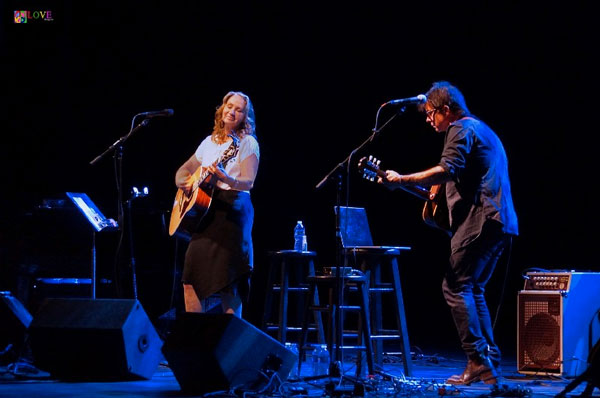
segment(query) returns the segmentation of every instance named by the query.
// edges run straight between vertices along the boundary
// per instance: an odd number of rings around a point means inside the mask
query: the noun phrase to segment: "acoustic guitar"
[[[425,201],[422,213],[422,219],[427,225],[441,230],[450,235],[449,221],[445,199],[445,184],[432,185],[429,189],[416,185],[406,185],[400,186],[401,189],[412,194]],[[386,173],[380,169],[380,165],[381,161],[371,156],[361,158],[359,162],[358,167],[364,178],[370,181],[375,181],[377,177],[386,178]]]
[[[189,193],[179,187],[176,194],[173,207],[171,214],[169,228],[169,236],[176,234],[181,237],[189,238],[194,230],[202,219],[207,213],[212,201],[212,197],[215,189],[216,179],[212,174],[208,173],[208,168],[201,166],[191,175],[194,181]],[[239,146],[239,138],[230,135],[232,142],[223,153],[212,165],[222,166],[237,154],[237,150]]]

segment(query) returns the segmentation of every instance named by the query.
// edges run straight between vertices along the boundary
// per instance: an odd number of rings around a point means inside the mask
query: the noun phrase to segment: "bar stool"
[[[376,363],[380,365],[383,363],[383,341],[399,340],[405,375],[412,376],[412,363],[404,305],[400,280],[398,259],[403,251],[410,250],[410,247],[383,247],[349,247],[345,249],[347,255],[348,265],[362,270],[369,281],[369,295],[371,299],[370,313],[371,317],[371,333]],[[382,294],[388,294],[392,296],[397,329],[385,329],[383,324],[382,303]]]
[[[266,293],[262,323],[262,328],[266,333],[277,331],[277,340],[284,344],[288,341],[287,332],[299,332],[303,329],[299,325],[301,317],[294,326],[288,325],[289,293],[298,293],[296,302],[297,306],[296,313],[299,319],[302,309],[301,301],[306,300],[305,296],[308,289],[306,278],[315,275],[314,261],[316,257],[316,252],[312,251],[282,250],[268,253],[270,258]],[[316,339],[320,344],[325,342],[321,312],[313,311],[314,322],[308,329],[317,333]],[[279,292],[279,306],[277,323],[269,322],[273,305],[273,292]],[[312,295],[314,301],[318,306],[319,301],[318,292],[315,291]],[[280,283],[275,283],[278,276]],[[294,285],[289,285],[291,280]]]
[[[300,374],[302,362],[307,348],[308,315],[311,310],[327,313],[328,334],[327,345],[330,355],[334,355],[334,349],[343,354],[343,349],[365,351],[366,355],[369,374],[374,374],[374,366],[372,352],[369,313],[368,315],[369,303],[368,279],[364,274],[348,275],[341,277],[336,276],[334,271],[332,275],[322,275],[308,276],[307,281],[309,286],[307,294],[308,299],[305,305],[302,330],[299,343],[299,353],[298,374]],[[348,337],[344,332],[344,315],[346,311],[357,311],[359,316],[357,336],[358,340],[358,345],[344,345],[344,338]],[[343,296],[347,299],[347,294],[352,290],[359,292],[359,306],[342,303],[336,303],[336,284],[341,281],[344,292]],[[322,306],[313,300],[310,304],[310,298],[318,297],[319,287],[327,288],[328,296],[328,303]],[[361,355],[358,355],[356,375],[360,375],[362,363]],[[341,325],[336,324],[336,312],[341,311]],[[342,341],[337,341],[340,337]]]

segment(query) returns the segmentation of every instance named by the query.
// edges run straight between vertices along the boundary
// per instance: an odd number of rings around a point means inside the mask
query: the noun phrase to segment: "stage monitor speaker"
[[[10,344],[18,350],[23,345],[25,338],[25,333],[29,326],[32,320],[32,316],[22,303],[8,291],[0,291],[0,351],[5,350]]]
[[[176,320],[171,331],[165,341],[162,351],[182,390],[186,392],[201,393],[234,389],[256,390],[265,386],[276,372],[281,381],[285,381],[298,356],[279,342],[244,320],[229,314],[204,314],[184,313]]]
[[[54,377],[67,380],[123,380],[150,379],[156,370],[161,357],[162,342],[139,301],[130,299],[51,298],[44,301],[35,315],[29,329],[30,342],[35,365],[41,369],[47,371]]]
[[[569,291],[559,290],[522,290],[518,294],[517,369],[519,373],[530,374],[546,374],[570,377],[578,375],[586,371],[588,358],[591,349],[600,336],[600,321],[598,314],[600,307],[600,296],[597,291],[600,284],[600,274],[580,275],[573,273]]]

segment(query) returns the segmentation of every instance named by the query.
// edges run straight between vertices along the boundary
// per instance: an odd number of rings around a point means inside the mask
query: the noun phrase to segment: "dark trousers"
[[[450,265],[443,281],[443,293],[446,301],[450,308],[456,326],[463,350],[469,358],[476,358],[487,353],[492,361],[499,362],[501,354],[499,349],[494,340],[491,318],[484,295],[486,285],[492,274],[501,255],[510,242],[510,236],[503,233],[500,224],[495,222],[487,222],[479,236],[466,246],[458,250],[450,256]]]

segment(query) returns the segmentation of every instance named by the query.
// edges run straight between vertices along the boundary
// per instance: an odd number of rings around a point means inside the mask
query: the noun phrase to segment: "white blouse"
[[[233,178],[238,178],[241,174],[241,164],[245,159],[254,153],[259,160],[259,146],[257,141],[252,135],[246,135],[240,140],[238,149],[232,158],[224,164],[225,171]],[[231,140],[221,144],[217,144],[213,142],[209,134],[201,143],[195,151],[195,156],[202,166],[206,167],[219,159],[231,144]],[[220,189],[227,190],[233,189],[229,185],[222,181],[218,181],[217,185]]]

